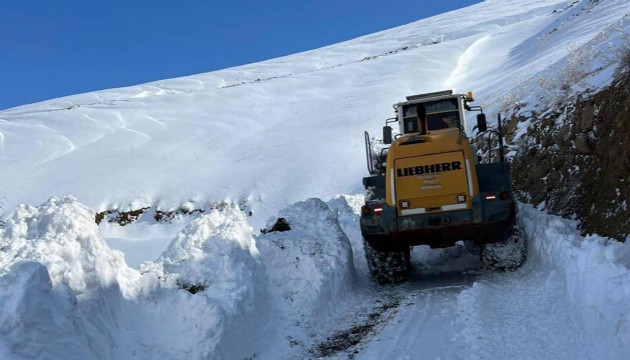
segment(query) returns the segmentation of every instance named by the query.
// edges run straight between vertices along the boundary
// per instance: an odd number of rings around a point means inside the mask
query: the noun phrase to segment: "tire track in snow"
[[[396,313],[400,303],[400,298],[393,297],[388,299],[384,302],[380,300],[376,300],[379,305],[367,311],[362,311],[346,329],[335,331],[323,341],[316,344],[308,351],[316,358],[324,358],[336,355],[339,353],[349,354],[355,354],[359,352],[356,347],[377,333],[379,328],[390,321]]]
[[[453,336],[456,332],[454,325],[457,317],[458,307],[457,300],[460,293],[469,288],[483,275],[479,259],[465,251],[461,245],[454,248],[430,250],[425,247],[413,248],[412,261],[416,270],[408,281],[388,289],[396,293],[401,299],[401,303],[394,318],[374,335],[370,342],[365,344],[359,353],[350,358],[359,359],[439,359],[452,348],[455,340]]]
[[[517,271],[504,273],[488,271],[463,272],[454,266],[452,271],[429,273],[430,266],[416,274],[408,282],[395,288],[402,298],[397,315],[356,354],[349,357],[355,359],[514,359],[588,359],[583,331],[573,322],[566,301],[567,296],[563,277],[555,272],[548,273],[537,268],[535,264],[529,264]],[[463,257],[452,252],[451,264]],[[443,268],[452,266],[444,263]]]
[[[340,305],[340,312],[332,319],[317,319],[322,324],[310,324],[317,332],[316,339],[309,345],[301,345],[304,350],[301,354],[304,358],[349,359],[395,359],[412,353],[410,359],[421,358],[418,354],[439,354],[449,347],[454,330],[449,326],[456,320],[457,295],[465,289],[470,288],[479,277],[480,262],[478,258],[465,251],[462,246],[446,249],[430,250],[425,247],[415,247],[412,252],[412,261],[416,270],[407,282],[395,285],[379,285],[370,276],[364,256],[362,239],[358,224],[358,208],[352,213],[338,204],[332,204],[339,211],[342,228],[352,244],[357,280],[351,299]],[[334,326],[325,326],[330,321]]]

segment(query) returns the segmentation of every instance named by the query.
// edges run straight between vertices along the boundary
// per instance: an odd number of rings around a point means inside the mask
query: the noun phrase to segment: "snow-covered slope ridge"
[[[51,196],[70,194],[97,211],[119,207],[127,210],[156,204],[167,210],[189,201],[201,203],[229,198],[237,201],[250,198],[257,226],[288,203],[313,196],[327,198],[339,192],[354,193],[361,191],[360,179],[365,173],[362,130],[378,131],[384,119],[392,115],[391,104],[413,93],[451,88],[460,91],[476,90],[480,101],[491,109],[508,87],[564,58],[569,50],[599,36],[629,12],[630,3],[621,0],[577,1],[488,0],[477,5],[336,45],[255,64],[205,74],[67,97],[0,112],[0,211],[7,212],[20,203],[40,203]],[[580,16],[567,17],[569,11]]]

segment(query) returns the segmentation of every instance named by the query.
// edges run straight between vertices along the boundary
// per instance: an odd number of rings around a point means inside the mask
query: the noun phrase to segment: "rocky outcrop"
[[[624,240],[630,235],[630,86],[630,72],[620,73],[611,85],[596,94],[578,96],[576,100],[541,115],[534,113],[531,117],[513,116],[506,124],[507,138],[513,151],[512,166],[515,190],[522,201],[530,202],[556,214],[579,219],[584,233],[595,233]],[[517,136],[518,129],[527,126],[526,135]]]

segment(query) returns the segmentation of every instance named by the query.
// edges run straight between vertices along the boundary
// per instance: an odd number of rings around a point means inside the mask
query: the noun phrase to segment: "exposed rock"
[[[586,134],[577,134],[575,140],[575,147],[577,151],[581,154],[585,155],[589,155],[593,153],[593,150],[589,142],[588,138]]]
[[[533,114],[527,135],[513,141],[518,124],[523,118],[521,114],[506,120],[507,139],[512,150],[516,150],[516,154],[512,160],[513,177],[516,193],[522,201],[531,202],[537,206],[543,204],[546,210],[559,215],[580,219],[582,233],[595,233],[623,240],[630,234],[630,89],[627,85],[630,81],[630,73],[625,72],[611,85],[598,93],[565,105],[543,116]]]
[[[188,215],[193,215],[197,213],[203,213],[206,211],[203,209],[192,209],[192,210],[185,208],[178,208],[180,209],[169,211],[163,211],[156,209],[153,217],[155,221],[163,223],[172,221],[176,218]]]
[[[586,102],[583,106],[585,106],[581,110],[582,114],[580,118],[579,126],[579,130],[583,132],[589,131],[593,129],[594,119],[594,104],[590,102]]]
[[[95,221],[97,225],[105,221],[108,223],[116,223],[121,226],[124,226],[140,220],[143,221],[155,221],[159,223],[169,223],[177,219],[189,217],[193,218],[209,210],[216,209],[222,210],[230,204],[224,201],[220,201],[212,203],[196,205],[192,203],[187,203],[173,210],[161,210],[158,206],[153,206],[130,210],[111,209],[100,212],[95,215]],[[253,212],[250,208],[248,200],[242,200],[237,204],[242,211],[248,216],[252,216]]]
[[[142,215],[150,209],[148,207],[138,209],[129,211],[108,210],[95,214],[95,221],[98,226],[103,220],[104,220],[110,223],[118,223],[121,227],[136,221]]]

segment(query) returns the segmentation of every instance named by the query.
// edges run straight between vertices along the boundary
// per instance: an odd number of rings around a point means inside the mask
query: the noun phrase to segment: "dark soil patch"
[[[96,224],[98,225],[104,220],[110,223],[117,223],[121,226],[124,226],[136,221],[139,217],[150,209],[149,207],[138,209],[125,212],[120,212],[117,210],[109,210],[102,212],[96,214],[95,219]]]
[[[183,283],[178,285],[180,288],[185,290],[192,294],[197,294],[195,293],[201,292],[207,289],[208,285],[204,283],[194,284]]]
[[[329,357],[343,351],[347,351],[361,343],[366,338],[376,333],[375,328],[378,325],[387,321],[392,313],[400,304],[399,300],[395,300],[387,304],[374,308],[372,312],[367,315],[360,323],[354,325],[348,329],[338,331],[334,333],[324,341],[314,346],[309,352],[317,358]],[[359,353],[355,349],[354,354]]]
[[[262,234],[265,234],[271,232],[277,232],[290,231],[291,229],[290,225],[285,218],[279,218],[276,222],[272,227],[271,229],[262,229],[260,230]]]

